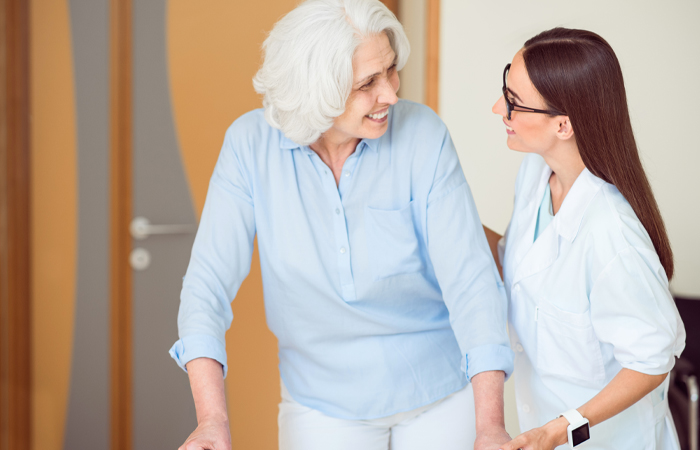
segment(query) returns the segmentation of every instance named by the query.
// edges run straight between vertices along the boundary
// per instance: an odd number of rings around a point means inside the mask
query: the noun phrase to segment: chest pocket
[[[414,202],[410,202],[407,206],[398,210],[385,210],[365,207],[365,219],[367,243],[367,254],[369,258],[369,266],[372,270],[374,281],[402,274],[418,272],[424,269],[424,264],[420,255],[419,243],[413,220],[412,207]]]
[[[542,301],[538,307],[537,318],[537,350],[536,367],[545,382],[548,377],[552,377],[572,382],[582,387],[602,388],[605,381],[605,373],[601,350],[591,322],[589,312],[575,313],[564,311],[552,305],[546,301]]]

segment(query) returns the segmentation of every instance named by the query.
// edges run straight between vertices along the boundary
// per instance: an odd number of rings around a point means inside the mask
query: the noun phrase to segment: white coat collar
[[[527,205],[521,210],[518,226],[520,230],[517,237],[518,247],[513,255],[516,261],[513,285],[524,278],[535,274],[547,268],[556,261],[559,251],[559,235],[570,242],[574,241],[586,210],[588,206],[605,182],[584,169],[577,178],[567,195],[561,207],[550,224],[534,243],[534,232],[537,218],[537,214],[546,185],[552,172],[551,168],[543,163],[542,170],[532,178],[537,181],[530,184],[523,193],[527,199]]]
[[[569,191],[555,217],[556,222],[555,228],[558,234],[566,239],[570,242],[573,242],[577,234],[584,215],[591,201],[606,182],[591,173],[587,168],[584,168]]]

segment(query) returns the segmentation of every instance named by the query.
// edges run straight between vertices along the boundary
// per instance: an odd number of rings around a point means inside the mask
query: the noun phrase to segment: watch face
[[[573,446],[576,446],[590,439],[589,429],[589,425],[586,423],[575,429],[571,431],[572,441]]]

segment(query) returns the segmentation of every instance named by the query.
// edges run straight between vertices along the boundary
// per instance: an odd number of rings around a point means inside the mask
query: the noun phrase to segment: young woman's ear
[[[556,134],[559,139],[566,140],[570,139],[574,135],[574,131],[570,120],[568,116],[560,116],[556,119],[558,119],[558,129]]]

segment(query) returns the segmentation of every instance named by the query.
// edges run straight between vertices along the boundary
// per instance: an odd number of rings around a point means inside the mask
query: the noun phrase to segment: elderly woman
[[[223,337],[232,320],[230,304],[250,268],[254,236],[258,237],[268,325],[279,341],[282,402],[279,413],[280,449],[387,450],[496,448],[509,440],[503,425],[503,381],[512,370],[513,356],[506,337],[506,301],[477,212],[447,129],[440,119],[426,106],[398,100],[399,72],[408,58],[409,46],[401,24],[378,0],[308,0],[279,20],[264,44],[265,59],[253,83],[263,97],[264,108],[243,115],[228,129],[211,183],[182,291],[179,318],[179,340],[170,351],[173,357],[189,374],[199,425],[181,449],[230,449],[223,379],[228,369]]]

